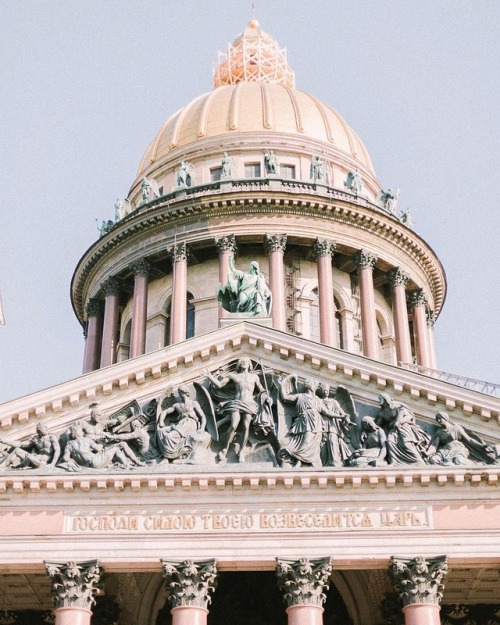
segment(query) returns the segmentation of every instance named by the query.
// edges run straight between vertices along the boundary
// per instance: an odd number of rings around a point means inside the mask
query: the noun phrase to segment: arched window
[[[130,348],[131,328],[132,320],[130,319],[125,326],[122,334],[120,335],[120,339],[117,348],[117,361],[119,362],[124,361],[129,359],[130,355]]]

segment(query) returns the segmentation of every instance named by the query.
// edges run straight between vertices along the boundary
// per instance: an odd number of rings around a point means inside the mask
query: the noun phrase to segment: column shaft
[[[286,245],[287,236],[283,234],[281,235],[272,235],[266,234],[265,243],[269,260],[269,286],[273,297],[271,314],[272,318],[272,324],[275,329],[286,331],[286,307],[285,286],[284,253]]]
[[[219,254],[219,284],[223,287],[227,284],[229,269],[228,261],[230,257],[233,257],[236,252],[236,240],[234,235],[229,235],[215,241]],[[219,321],[228,316],[228,312],[219,303],[218,312]]]
[[[84,356],[83,369],[84,374],[99,368],[101,351],[102,331],[102,326],[103,322],[102,315],[102,300],[91,300],[87,307],[87,327]]]
[[[405,625],[440,625],[440,606],[433,604],[413,604],[405,607],[403,609],[405,620]]]
[[[119,293],[117,283],[111,279],[104,287],[106,295],[105,298],[105,305],[101,354],[101,368],[116,363],[116,350],[118,339],[119,300]]]
[[[393,317],[396,347],[397,364],[409,364],[412,362],[411,339],[409,329],[409,324],[407,306],[406,287],[409,277],[398,267],[389,272],[388,277],[392,290]]]
[[[187,307],[187,251],[185,243],[181,243],[176,246],[172,253],[173,259],[173,283],[171,307],[171,343],[174,344],[186,339]]]
[[[320,341],[327,345],[337,347],[335,323],[335,307],[333,289],[333,278],[331,256],[326,254],[317,257],[318,282],[320,337]]]
[[[172,621],[172,625],[206,625],[207,621],[208,610],[202,607],[186,606],[171,608]]]
[[[432,368],[432,363],[430,353],[428,333],[426,307],[427,299],[422,290],[411,293],[411,299],[413,318],[413,324],[416,344],[415,349],[417,361],[418,365],[425,368]]]
[[[92,612],[86,609],[67,607],[69,608],[60,608],[55,610],[54,613],[55,618],[54,625],[91,625],[91,620]]]
[[[134,292],[132,321],[130,343],[130,359],[145,354],[147,316],[148,282],[149,266],[144,260],[133,267],[135,275],[134,284]]]
[[[289,607],[286,609],[287,617],[287,625],[323,625],[323,613],[324,609],[322,607],[311,605],[295,605]]]
[[[375,359],[379,359],[379,347],[377,326],[375,308],[375,301],[373,279],[373,269],[377,258],[366,251],[362,250],[358,255],[358,273],[360,293],[361,323],[362,328],[363,350],[363,354],[368,357]]]

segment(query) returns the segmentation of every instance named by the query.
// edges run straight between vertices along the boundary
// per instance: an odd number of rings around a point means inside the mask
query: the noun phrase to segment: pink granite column
[[[230,234],[232,235],[225,236],[219,239],[215,242],[219,255],[219,285],[223,287],[227,284],[229,269],[229,258],[234,258],[237,248],[235,234]],[[219,320],[226,317],[228,312],[219,305],[218,309],[219,311]]]
[[[296,561],[277,559],[276,570],[279,588],[283,593],[289,625],[323,625],[323,606],[332,570],[332,562],[330,558],[315,560],[310,560],[306,558],[302,558]]]
[[[442,597],[444,588],[443,581],[447,571],[447,560],[445,556],[429,558],[419,557],[411,559],[406,558],[392,557],[392,562],[390,570],[390,575],[394,586],[403,604],[403,611],[406,625],[440,625],[440,608],[439,604]]]
[[[145,354],[147,313],[148,287],[148,281],[150,266],[146,260],[142,260],[131,267],[134,274],[134,293],[130,345],[130,359]]]
[[[336,244],[325,239],[317,239],[313,247],[313,251],[317,260],[318,284],[319,315],[320,335],[320,341],[326,345],[337,347],[337,334],[335,326],[335,306],[333,288],[333,282],[332,259]]]
[[[378,258],[365,250],[361,250],[356,256],[356,261],[358,268],[358,274],[360,293],[361,320],[363,347],[363,354],[368,357],[375,359],[379,359],[379,347],[378,334],[375,310],[375,303],[373,279],[373,269]]]
[[[87,321],[85,347],[83,369],[83,374],[93,371],[99,368],[100,360],[102,335],[103,317],[103,300],[92,298],[87,305],[86,309],[87,317]]]
[[[412,309],[413,319],[413,325],[415,337],[416,348],[415,348],[417,363],[420,367],[432,369],[432,364],[429,346],[427,319],[427,314],[426,309],[428,301],[423,289],[410,293],[410,305]]]
[[[269,284],[273,299],[271,312],[272,320],[272,324],[275,329],[286,331],[286,309],[285,286],[284,253],[286,246],[287,238],[287,234],[266,234],[265,241],[265,248],[268,254],[269,262]]]
[[[102,289],[105,295],[105,305],[101,354],[101,368],[116,363],[116,351],[118,339],[119,300],[120,289],[119,282],[114,278],[110,278],[102,285]]]
[[[405,364],[407,365],[412,363],[411,339],[410,336],[406,292],[406,287],[409,277],[398,267],[389,272],[388,277],[392,290],[393,317],[395,334],[397,362],[398,365]]]
[[[436,316],[434,311],[428,311],[427,320],[427,325],[428,329],[427,334],[429,342],[429,346],[431,365],[432,369],[437,370],[437,363],[436,348],[434,334],[434,327],[436,320]]]
[[[175,563],[162,560],[164,577],[167,591],[169,594],[168,599],[171,605],[172,625],[207,625],[208,605],[210,601],[210,594],[214,591],[216,584],[217,569],[215,560],[195,562],[189,560],[179,563]]]
[[[97,591],[101,573],[97,559],[93,561],[60,563],[46,562],[46,570],[52,582],[52,594],[55,606],[54,614],[55,618],[55,625],[90,625],[92,613],[91,608],[95,602],[94,596]]]
[[[187,305],[187,247],[185,242],[174,245],[171,251],[173,270],[173,279],[171,309],[171,344],[177,343],[186,339]]]

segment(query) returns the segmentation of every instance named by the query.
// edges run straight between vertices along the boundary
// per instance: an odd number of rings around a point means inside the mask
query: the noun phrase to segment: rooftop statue
[[[132,207],[128,199],[126,197],[125,199],[117,198],[114,205],[115,211],[115,223],[122,219],[132,211]]]
[[[103,220],[101,226],[98,228],[99,232],[99,236],[101,237],[105,235],[110,231],[114,224],[115,223],[111,220]]]
[[[224,423],[229,422],[229,426],[224,444],[217,457],[220,462],[224,462],[233,443],[235,452],[238,462],[243,462],[246,456],[251,427],[261,438],[267,439],[271,444],[275,452],[279,451],[274,424],[274,419],[271,408],[273,403],[269,391],[265,389],[258,374],[252,370],[252,364],[249,358],[238,359],[235,370],[221,377],[216,377],[206,370],[205,375],[212,385],[210,391],[214,400],[218,402],[218,413],[222,418],[218,424],[219,429]],[[239,441],[235,442],[236,435],[240,435]]]
[[[409,228],[413,228],[413,219],[409,208],[405,211],[401,211],[399,215],[399,220]]]
[[[224,151],[221,166],[222,166],[221,177],[224,178],[231,178],[234,174],[234,169],[235,163],[233,157],[229,156],[227,152]]]
[[[19,469],[24,468],[35,468],[54,467],[59,459],[60,451],[58,436],[48,433],[47,427],[43,424],[38,424],[36,430],[36,435],[31,437],[29,441],[25,443],[17,442],[7,442],[0,439],[0,443],[6,446],[10,450],[0,463],[0,470],[4,469],[13,468]]]
[[[259,263],[251,260],[248,273],[236,269],[232,256],[229,256],[228,261],[230,272],[227,283],[224,287],[219,286],[217,292],[217,298],[221,306],[226,310],[233,313],[244,313],[250,316],[269,316],[271,311],[272,298],[270,290],[266,283],[264,275],[260,271]]]
[[[152,178],[148,179],[147,177],[144,177],[141,184],[142,195],[141,200],[141,205],[146,204],[150,202],[156,198],[160,197],[160,193],[158,185],[156,181]]]
[[[273,151],[269,149],[265,154],[264,159],[265,169],[267,174],[273,175],[278,174],[279,166],[278,160]]]
[[[324,160],[318,155],[313,155],[310,168],[310,177],[314,182],[318,181],[327,182],[326,168],[326,164]]]
[[[397,206],[400,194],[400,189],[393,190],[389,188],[387,191],[381,191],[380,198],[380,202],[383,208],[390,213],[397,216]]]
[[[179,168],[177,171],[177,187],[188,187],[192,186],[195,181],[195,170],[194,165],[183,160],[180,164]]]
[[[360,195],[362,190],[362,180],[358,169],[353,172],[349,172],[347,178],[345,185],[348,190],[352,191],[355,195]]]

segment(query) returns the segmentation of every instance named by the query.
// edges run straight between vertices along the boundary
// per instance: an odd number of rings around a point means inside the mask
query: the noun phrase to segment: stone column
[[[333,288],[333,282],[332,259],[335,248],[335,243],[327,240],[317,238],[312,248],[317,260],[318,284],[319,317],[320,331],[320,341],[328,346],[339,347],[337,343],[337,335],[335,325],[335,306]]]
[[[150,265],[147,261],[143,259],[131,267],[134,274],[134,292],[132,320],[130,342],[130,359],[145,354],[147,313],[148,287],[148,280],[150,269]]]
[[[83,369],[83,374],[93,371],[99,368],[100,360],[102,335],[103,315],[103,301],[92,297],[86,307],[87,319],[86,336]]]
[[[415,348],[417,363],[420,366],[426,368],[432,368],[429,345],[426,308],[428,303],[425,293],[421,290],[410,292],[410,305],[412,309],[413,317],[413,325],[416,345]]]
[[[45,562],[47,572],[52,582],[52,594],[55,606],[55,625],[90,625],[92,613],[91,609],[95,602],[94,595],[98,589],[101,571],[97,560],[92,561],[60,563],[50,562]]]
[[[119,300],[120,289],[119,282],[114,278],[110,278],[102,285],[102,289],[105,295],[105,305],[101,354],[101,368],[116,363],[116,351],[118,339]]]
[[[430,558],[418,557],[411,559],[393,557],[390,569],[390,575],[395,589],[399,592],[399,596],[403,603],[403,611],[405,619],[405,625],[440,625],[440,619],[439,614],[440,608],[439,604],[444,590],[443,580],[447,572],[447,560],[445,556]]]
[[[436,320],[436,316],[434,311],[428,311],[427,320],[427,325],[428,329],[427,334],[429,342],[430,357],[431,363],[431,367],[436,370],[437,368],[437,361],[435,341],[434,332],[434,327]]]
[[[361,321],[363,345],[363,354],[368,357],[375,359],[379,359],[379,349],[378,334],[375,310],[375,302],[373,280],[373,271],[377,258],[366,250],[361,250],[356,256],[356,260],[358,271],[360,294]]]
[[[323,625],[323,606],[329,586],[329,581],[332,570],[332,562],[330,558],[315,560],[310,560],[306,558],[302,558],[297,561],[277,559],[276,570],[279,588],[283,593],[289,625]]]
[[[272,308],[271,312],[272,320],[272,324],[275,329],[286,331],[287,327],[286,322],[285,274],[284,265],[284,253],[286,246],[287,238],[287,234],[266,234],[265,239],[265,247],[269,260],[269,284],[272,295]]]
[[[186,336],[187,308],[187,248],[186,243],[182,242],[174,246],[171,251],[173,267],[173,277],[171,307],[171,345],[185,340]]]
[[[163,575],[169,595],[168,599],[171,605],[172,625],[207,625],[208,606],[211,600],[210,594],[215,590],[217,581],[217,569],[215,560],[196,562],[189,560],[179,563],[162,560],[163,568]]]
[[[397,364],[412,364],[411,340],[410,336],[406,294],[406,285],[409,279],[408,275],[406,274],[399,267],[392,270],[388,273],[388,277],[392,290],[393,317],[395,334],[396,348]]]
[[[227,284],[229,268],[228,262],[230,257],[234,257],[237,248],[235,234],[230,234],[232,235],[225,236],[215,241],[216,247],[219,254],[219,284],[223,287]],[[218,309],[219,313],[219,320],[223,318],[227,317],[228,312],[219,305]]]

